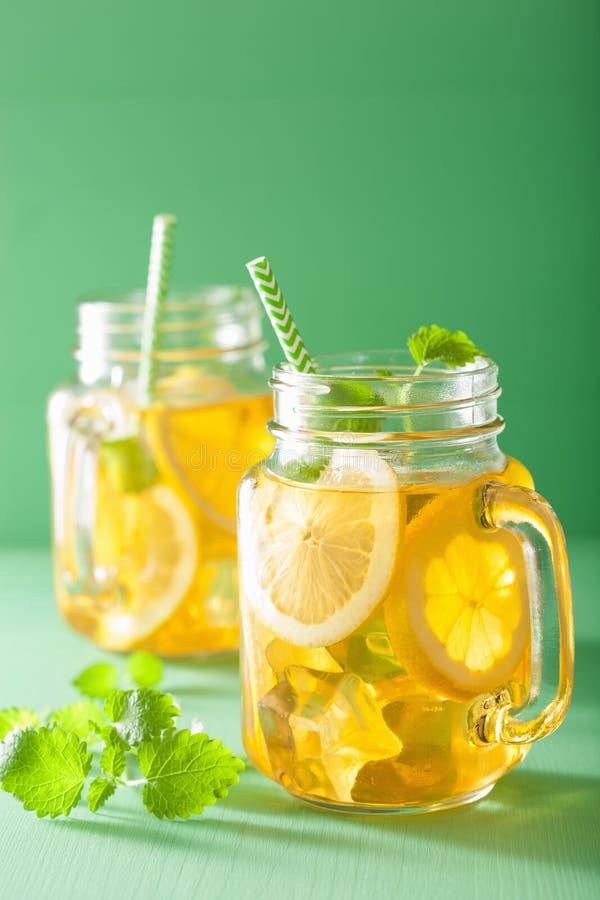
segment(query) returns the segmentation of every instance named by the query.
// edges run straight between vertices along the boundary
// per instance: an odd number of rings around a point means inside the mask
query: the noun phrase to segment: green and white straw
[[[253,260],[245,265],[248,270],[287,360],[297,371],[305,373],[315,373],[315,367],[305,347],[301,337],[267,259],[263,256]]]
[[[142,328],[140,365],[138,375],[138,384],[142,402],[146,404],[151,403],[157,373],[158,363],[156,357],[156,352],[158,345],[158,327],[168,290],[176,217],[168,214],[161,214],[154,217],[153,224],[143,323]]]

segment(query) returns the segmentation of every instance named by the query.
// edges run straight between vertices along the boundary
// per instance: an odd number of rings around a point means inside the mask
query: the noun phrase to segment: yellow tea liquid
[[[106,590],[73,593],[58,577],[57,590],[62,614],[73,627],[109,649],[125,650],[141,648],[167,655],[185,655],[235,648],[239,642],[235,515],[237,485],[245,470],[269,453],[272,443],[265,426],[272,413],[272,397],[235,395],[231,392],[226,398],[210,404],[177,406],[159,403],[141,413],[141,433],[138,437],[101,446],[98,460],[95,520],[92,551],[97,582],[106,584]],[[73,569],[75,548],[66,545],[58,548],[58,576]]]
[[[319,646],[299,646],[278,628],[279,612],[292,610],[301,622],[304,636],[323,621],[330,583],[326,566],[319,572],[313,597],[286,597],[276,586],[286,583],[284,569],[269,569],[268,546],[251,545],[251,532],[273,526],[273,535],[286,535],[312,502],[312,525],[299,538],[298,549],[280,563],[293,567],[301,556],[320,553],[319,542],[341,545],[336,580],[353,578],[353,567],[361,552],[372,551],[374,534],[364,522],[354,528],[355,545],[350,553],[346,535],[322,524],[343,491],[340,510],[351,519],[376,497],[344,488],[294,484],[258,467],[255,480],[244,486],[240,500],[241,521],[248,524],[248,536],[241,535],[242,555],[254,550],[240,571],[252,571],[242,584],[243,662],[242,672],[244,742],[252,762],[264,773],[307,802],[376,810],[447,806],[481,795],[525,755],[526,747],[474,746],[467,737],[467,713],[476,696],[507,685],[515,705],[526,698],[529,675],[529,619],[526,577],[520,544],[510,533],[486,532],[475,518],[477,491],[488,479],[533,487],[528,470],[511,458],[502,472],[490,472],[466,484],[402,486],[398,479],[396,508],[400,523],[384,521],[383,528],[396,534],[392,574],[379,603],[341,640]],[[259,583],[274,606],[270,620],[252,600]],[[285,510],[290,521],[276,520]],[[290,569],[290,596],[295,578]]]

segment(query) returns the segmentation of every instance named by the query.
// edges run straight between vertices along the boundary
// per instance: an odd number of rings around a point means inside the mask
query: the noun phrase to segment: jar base
[[[419,815],[448,810],[461,806],[472,804],[486,797],[495,787],[496,781],[476,791],[463,793],[432,804],[411,804],[395,806],[348,803],[330,801],[314,796],[301,796],[297,794],[292,795],[307,805],[328,812],[355,815],[390,815],[394,816],[403,815]]]

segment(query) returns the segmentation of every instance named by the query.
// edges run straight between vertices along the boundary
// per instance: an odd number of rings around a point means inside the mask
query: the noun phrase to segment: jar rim
[[[249,288],[235,285],[211,285],[172,291],[167,298],[156,326],[158,341],[155,357],[171,363],[189,361],[228,354],[231,360],[235,354],[252,354],[264,350],[261,309],[258,300]],[[132,363],[140,359],[145,308],[145,291],[139,289],[131,291],[96,292],[82,297],[78,305],[78,344],[74,355],[83,364],[88,361],[98,364]]]
[[[239,315],[244,313],[253,314],[260,310],[255,296],[251,290],[245,286],[218,284],[177,289],[170,292],[164,303],[164,317],[172,323],[179,313],[184,316],[207,313],[213,317],[202,321],[207,324],[214,319],[220,319],[224,316]],[[80,322],[88,321],[90,317],[103,319],[104,323],[120,328],[129,326],[134,330],[140,325],[145,305],[145,291],[142,287],[129,290],[114,290],[89,292],[80,297],[77,304],[79,313]]]
[[[470,375],[492,377],[497,376],[498,366],[490,357],[477,356],[473,362],[457,367],[432,363],[419,372],[415,371],[417,367],[409,350],[405,348],[346,352],[346,351],[321,354],[312,357],[316,368],[316,372],[298,372],[288,361],[281,361],[272,368],[272,383],[280,381],[298,386],[303,384],[307,387],[323,381],[329,382],[360,381],[391,383],[450,381]]]
[[[454,438],[460,435],[483,435],[500,430],[503,423],[497,412],[497,401],[500,395],[497,365],[488,357],[478,357],[472,362],[460,367],[432,364],[420,373],[407,349],[325,354],[314,357],[315,373],[298,372],[286,361],[275,366],[269,383],[273,390],[275,415],[270,427],[273,433],[349,442],[383,439],[390,441],[423,438]]]

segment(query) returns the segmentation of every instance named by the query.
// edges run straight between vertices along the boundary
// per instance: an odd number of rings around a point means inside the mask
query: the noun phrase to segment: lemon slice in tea
[[[185,507],[171,488],[159,483],[138,493],[117,494],[99,485],[95,547],[95,565],[116,571],[123,595],[121,604],[116,603],[99,616],[95,637],[100,644],[108,649],[119,650],[130,648],[157,629],[177,608],[189,589],[196,570],[198,554],[194,525]]]
[[[383,598],[392,575],[401,531],[404,527],[395,472],[375,451],[338,449],[315,485],[303,486],[266,477],[258,482],[252,498],[252,508],[246,518],[250,523],[243,537],[242,572],[249,602],[278,636],[300,647],[323,647],[343,639],[363,622]]]
[[[458,700],[467,699],[500,686],[513,673],[524,654],[529,628],[527,579],[522,552],[518,540],[506,531],[487,532],[477,523],[472,507],[473,493],[452,488],[445,498],[436,500],[408,527],[397,588],[386,602],[385,617],[392,646],[408,673],[422,686],[445,698]]]
[[[236,395],[234,387],[223,379],[213,378],[198,379],[195,383],[196,399],[193,405],[166,405],[159,403],[143,413],[144,428],[153,456],[164,479],[179,493],[184,492],[211,524],[232,536],[236,535],[236,489],[244,470],[268,454],[272,446],[272,440],[266,432],[265,424],[272,412],[271,397]]]

